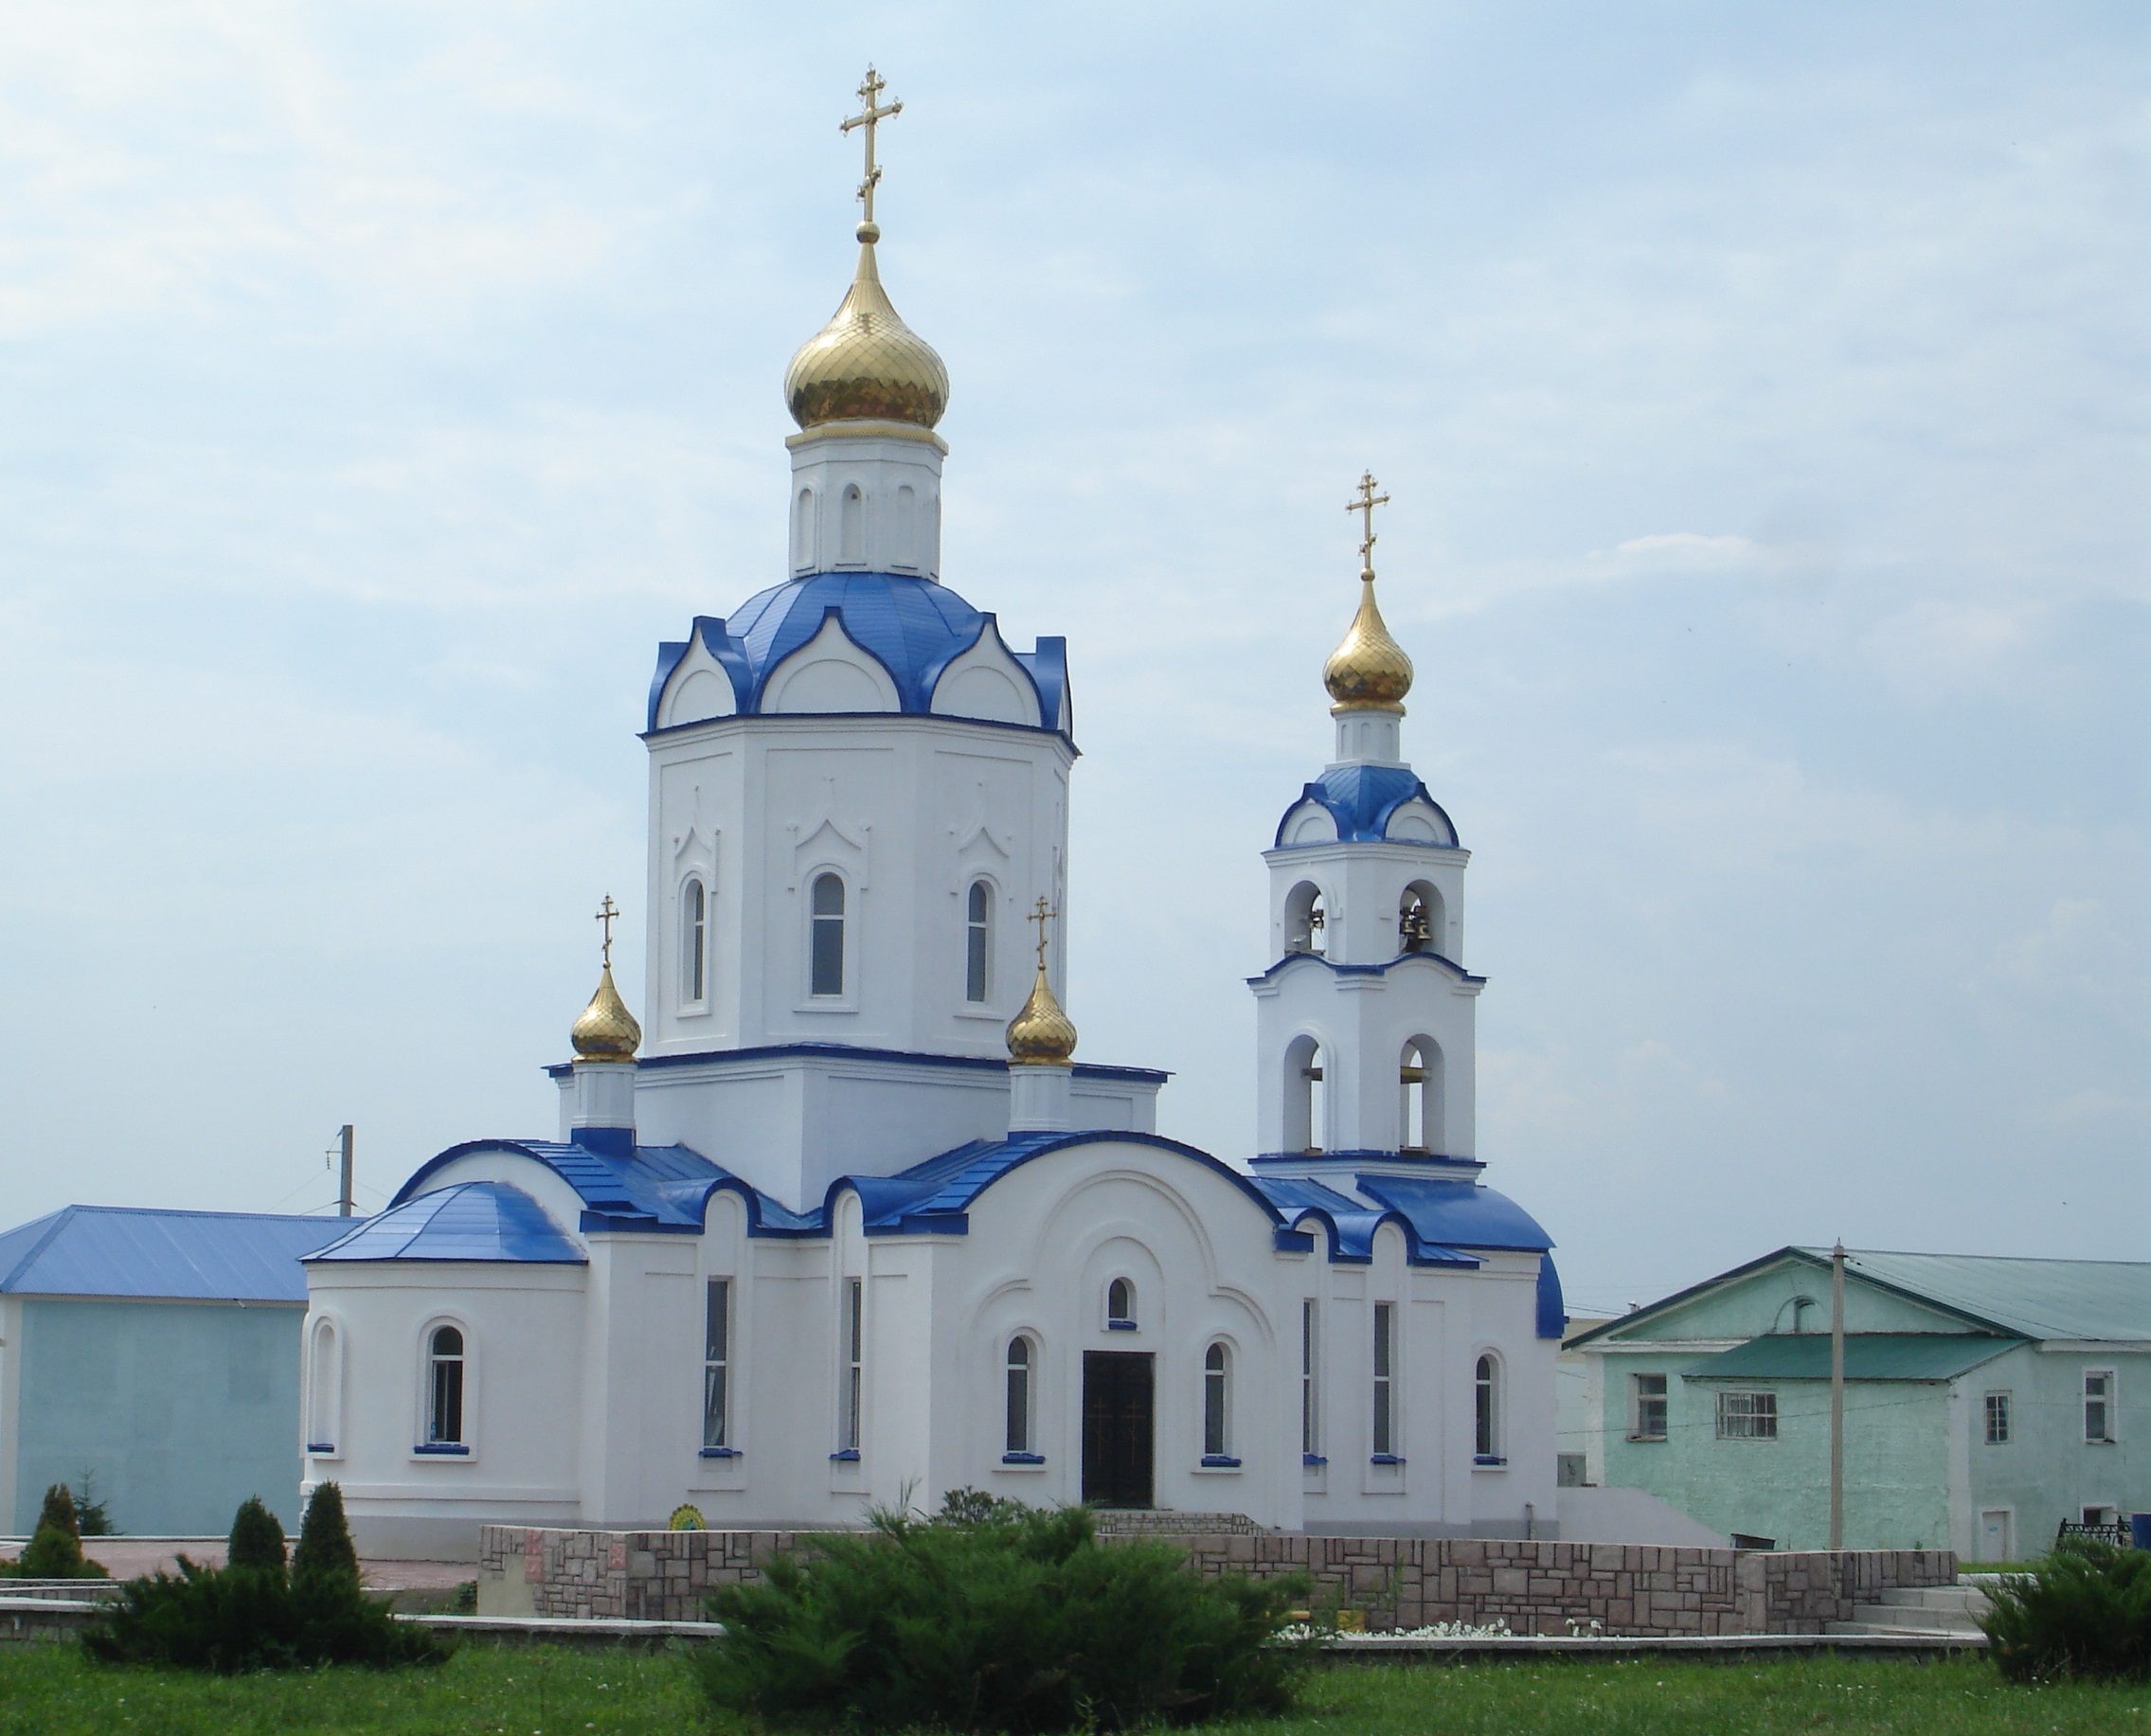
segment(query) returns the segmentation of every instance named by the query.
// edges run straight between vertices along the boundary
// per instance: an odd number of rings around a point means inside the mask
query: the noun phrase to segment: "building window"
[[[1720,1440],[1774,1440],[1778,1438],[1777,1394],[1773,1391],[1727,1392],[1717,1396],[1716,1435]]]
[[[1011,1339],[1007,1348],[1005,1372],[1005,1451],[1012,1454],[1029,1454],[1031,1449],[1031,1376],[1033,1362],[1032,1347],[1029,1339],[1020,1335]]]
[[[2088,1442],[2108,1443],[2114,1441],[2113,1420],[2114,1373],[2110,1370],[2087,1370],[2084,1376],[2083,1394],[2084,1439]]]
[[[1497,1462],[1500,1458],[1498,1364],[1492,1354],[1482,1354],[1478,1358],[1475,1369],[1475,1458],[1485,1462]]]
[[[1393,1364],[1394,1360],[1394,1305],[1387,1301],[1373,1304],[1372,1381],[1372,1454],[1377,1458],[1394,1457],[1396,1444]]]
[[[1302,1301],[1301,1362],[1300,1380],[1302,1450],[1303,1458],[1317,1458],[1320,1452],[1319,1411],[1317,1379],[1317,1302],[1311,1298]]]
[[[965,1000],[977,1004],[986,1003],[989,998],[991,891],[986,882],[980,881],[971,885],[968,895],[966,918]]]
[[[1212,1343],[1206,1351],[1203,1381],[1203,1451],[1206,1459],[1220,1459],[1228,1455],[1228,1351],[1222,1343]]]
[[[862,491],[854,484],[846,486],[840,500],[839,546],[839,564],[855,565],[865,564],[864,503]]]
[[[1633,1404],[1631,1439],[1641,1441],[1664,1441],[1667,1436],[1668,1404],[1668,1376],[1663,1373],[1639,1373],[1631,1377]]]
[[[845,1379],[841,1438],[841,1450],[856,1455],[861,1446],[863,1368],[863,1280],[855,1278],[846,1280],[844,1340],[845,1350]]]
[[[1108,1285],[1106,1295],[1106,1323],[1109,1330],[1134,1330],[1137,1324],[1134,1286],[1126,1278],[1115,1278]]]
[[[708,903],[706,890],[701,879],[688,880],[682,895],[681,935],[681,981],[683,1001],[698,1003],[705,999],[707,987],[707,957]]]
[[[463,1334],[457,1327],[441,1325],[432,1333],[429,1344],[429,1395],[426,1440],[428,1444],[459,1444],[464,1441],[465,1346]]]
[[[2006,1392],[1989,1392],[1984,1397],[1985,1443],[1990,1444],[2007,1444],[2011,1439],[2011,1395]]]
[[[1284,1059],[1284,1110],[1282,1135],[1284,1151],[1314,1154],[1321,1152],[1326,1119],[1325,1075],[1320,1046],[1313,1036],[1301,1035],[1288,1045]]]
[[[729,1280],[713,1279],[708,1281],[706,1304],[706,1337],[703,1420],[703,1447],[712,1449],[729,1447],[728,1440]]]
[[[815,996],[838,997],[844,993],[845,911],[846,890],[842,878],[832,871],[819,874],[812,884],[810,993]]]

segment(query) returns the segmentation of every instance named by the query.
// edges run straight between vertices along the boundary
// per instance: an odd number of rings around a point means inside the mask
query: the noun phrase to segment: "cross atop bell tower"
[[[880,232],[874,218],[874,191],[882,173],[875,155],[877,122],[903,113],[901,99],[880,107],[876,101],[887,86],[870,63],[858,92],[864,112],[840,122],[840,131],[848,134],[855,129],[864,128],[864,175],[856,195],[865,208],[857,238],[868,244],[878,241]]]

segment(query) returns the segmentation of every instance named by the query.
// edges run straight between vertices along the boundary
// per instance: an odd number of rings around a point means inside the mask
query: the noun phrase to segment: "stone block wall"
[[[1459,1621],[1481,1626],[1503,1620],[1516,1634],[1559,1634],[1581,1630],[1638,1636],[1818,1633],[1887,1587],[1953,1584],[1957,1560],[1948,1550],[1744,1554],[1721,1549],[1507,1540],[1405,1539],[1205,1532],[1152,1535],[1183,1550],[1203,1574],[1309,1575],[1317,1602],[1361,1611],[1375,1631]],[[772,1552],[813,1545],[812,1532],[606,1532],[486,1526],[481,1532],[478,1585],[481,1613],[698,1620],[708,1588],[755,1577]]]

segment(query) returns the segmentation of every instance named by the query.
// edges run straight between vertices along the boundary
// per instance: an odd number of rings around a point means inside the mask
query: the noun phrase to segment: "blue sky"
[[[870,55],[907,106],[884,135],[884,278],[953,374],[944,577],[1018,639],[1067,633],[1080,706],[1070,996],[1086,1058],[1171,1066],[1164,1129],[1233,1157],[1252,1139],[1252,974],[1265,963],[1260,847],[1330,745],[1318,669],[1353,602],[1350,484],[1369,465],[1388,487],[1384,607],[1419,666],[1406,745],[1471,847],[1467,960],[1492,979],[1480,1005],[1480,1154],[1557,1237],[1575,1304],[1639,1300],[1789,1241],[2033,1255],[2139,1256],[2150,1190],[2146,494],[2151,19],[2134,6],[817,7],[66,3],[10,7],[0,33],[0,1015],[13,1109],[0,1156],[0,1219],[75,1201],[300,1209],[329,1197],[319,1154],[350,1119],[374,1198],[446,1142],[552,1125],[545,1080],[592,977],[590,906],[609,887],[640,918],[643,699],[655,642],[775,582],[782,560],[782,365],[836,302],[850,268],[855,152],[834,128]]]

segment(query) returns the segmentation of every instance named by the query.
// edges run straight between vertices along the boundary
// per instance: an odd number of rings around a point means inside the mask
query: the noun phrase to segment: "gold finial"
[[[856,128],[864,128],[864,176],[856,196],[864,206],[864,216],[857,232],[858,240],[869,245],[879,239],[879,230],[874,219],[873,205],[874,191],[882,173],[875,157],[876,126],[880,120],[899,115],[904,108],[900,99],[879,107],[876,100],[887,86],[870,63],[857,93],[863,104],[862,114],[840,121],[840,131],[847,134]]]
[[[571,1027],[571,1042],[580,1060],[603,1062],[632,1062],[641,1040],[641,1029],[618,993],[609,969],[612,924],[620,915],[608,892],[596,916],[603,931],[600,981],[589,1003]]]
[[[1038,968],[1035,981],[1022,1009],[1007,1028],[1006,1040],[1012,1065],[1059,1065],[1067,1064],[1077,1046],[1077,1031],[1054,997],[1047,975],[1048,925],[1058,914],[1042,895],[1028,919],[1038,925]]]
[[[1324,665],[1324,683],[1333,699],[1333,714],[1360,709],[1402,713],[1402,702],[1412,685],[1413,671],[1410,659],[1388,631],[1375,600],[1372,552],[1377,539],[1372,528],[1373,508],[1389,502],[1388,494],[1376,494],[1377,482],[1367,471],[1346,510],[1362,514],[1361,594],[1357,611],[1344,638]]]

